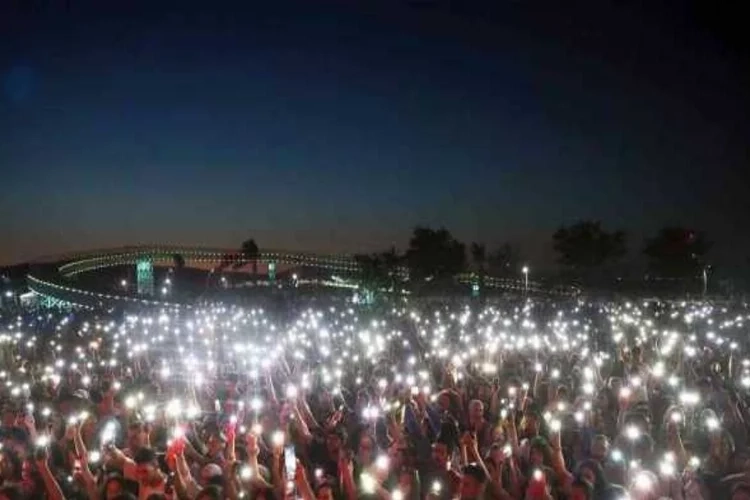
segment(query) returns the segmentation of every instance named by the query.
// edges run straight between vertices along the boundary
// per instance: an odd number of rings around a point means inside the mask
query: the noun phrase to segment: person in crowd
[[[748,445],[750,394],[750,345],[744,333],[750,318],[748,306],[661,302],[657,306],[615,301],[500,300],[488,306],[440,304],[412,299],[409,309],[400,304],[360,313],[342,298],[317,297],[314,303],[291,303],[286,310],[271,312],[226,305],[204,305],[188,311],[99,312],[0,311],[0,424],[0,500],[63,499],[275,500],[296,497],[308,500],[447,500],[456,498],[491,500],[750,499],[750,451]]]

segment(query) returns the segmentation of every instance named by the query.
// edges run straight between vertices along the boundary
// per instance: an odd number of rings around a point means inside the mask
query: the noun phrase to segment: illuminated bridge
[[[137,266],[145,264],[150,270],[151,266],[174,266],[174,255],[180,255],[187,266],[209,269],[226,266],[241,267],[254,261],[258,265],[268,266],[269,271],[279,265],[289,268],[312,268],[326,271],[345,277],[355,276],[360,267],[352,255],[330,255],[272,250],[261,250],[255,258],[249,259],[241,253],[234,250],[158,245],[152,245],[92,251],[38,259],[26,278],[30,291],[39,296],[44,304],[49,306],[70,305],[88,308],[109,308],[133,306],[150,306],[166,308],[192,307],[189,303],[166,300],[144,295],[136,296],[125,293],[107,293],[85,289],[73,283],[69,278],[82,273],[90,272],[109,267],[129,265]],[[510,291],[521,292],[526,291],[526,284],[521,280],[495,278],[487,276],[482,283],[485,287]],[[536,293],[569,294],[571,289],[545,289],[535,282],[528,282],[528,292]],[[474,278],[469,274],[462,274],[456,277],[458,282],[469,285]],[[406,278],[408,274],[407,268],[399,268],[398,273]]]

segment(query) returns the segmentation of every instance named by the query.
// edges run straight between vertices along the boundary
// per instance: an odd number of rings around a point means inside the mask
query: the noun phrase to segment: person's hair
[[[576,477],[583,481],[582,474],[582,469],[588,469],[592,471],[595,478],[595,482],[592,486],[597,493],[601,493],[608,485],[608,483],[603,468],[600,463],[592,459],[586,459],[579,463],[576,468]]]
[[[339,425],[334,428],[329,430],[326,434],[329,435],[334,435],[340,439],[342,447],[346,445],[348,437],[347,432],[343,425]]]
[[[146,500],[166,500],[167,496],[161,493],[153,493],[149,495]]]
[[[196,500],[201,500],[207,498],[214,500],[222,500],[222,492],[221,488],[215,485],[210,485],[203,488],[196,497]]]
[[[155,451],[150,448],[144,447],[137,450],[134,455],[133,460],[137,465],[147,464],[155,462],[157,457]]]
[[[470,463],[463,467],[462,472],[465,475],[472,477],[482,484],[486,482],[487,478],[484,469],[475,463]]]
[[[606,398],[606,406],[605,410],[611,413],[616,412],[617,408],[617,398],[613,391],[610,387],[606,386],[601,388],[597,394],[597,398],[603,396]]]
[[[14,450],[10,448],[6,448],[1,451],[0,454],[13,470],[13,477],[9,477],[4,479],[11,481],[18,481],[21,479],[23,464],[22,460],[19,456]]]
[[[0,495],[4,496],[10,500],[22,500],[23,496],[21,489],[15,485],[6,485],[0,488]]]
[[[576,487],[582,489],[585,493],[586,499],[589,500],[593,499],[594,489],[591,484],[579,477],[572,482],[571,487],[572,488]]]
[[[411,478],[410,496],[405,500],[418,500],[420,497],[421,489],[421,485],[419,473],[417,469],[413,467],[405,467],[400,471],[400,475],[407,475]]]
[[[214,475],[209,478],[206,482],[206,486],[216,486],[222,488],[224,485],[224,479],[223,475]]]
[[[112,473],[107,475],[104,480],[101,487],[102,491],[106,491],[107,486],[111,482],[117,482],[123,490],[125,486],[124,478],[118,473]]]
[[[131,493],[125,492],[119,494],[115,496],[113,500],[137,500],[137,497]]]
[[[750,483],[744,482],[739,482],[734,485],[731,489],[731,495],[735,495],[733,494],[740,492],[750,495]]]
[[[551,452],[549,444],[545,438],[541,436],[537,436],[532,439],[529,444],[530,451],[535,449],[539,451],[543,456],[543,462],[546,466],[551,463]]]

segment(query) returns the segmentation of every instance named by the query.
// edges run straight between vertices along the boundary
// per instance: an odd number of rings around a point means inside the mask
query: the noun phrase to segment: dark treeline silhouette
[[[627,273],[627,269],[640,260],[639,255],[645,258],[645,272],[637,274],[635,281],[643,283],[668,283],[673,290],[698,290],[705,285],[709,268],[708,252],[711,246],[703,233],[686,227],[668,226],[660,230],[657,234],[629,252],[627,235],[624,230],[607,228],[598,220],[581,220],[559,228],[552,234],[551,243],[557,257],[558,277],[561,281],[599,288],[614,286],[623,280],[625,274],[631,281],[635,278]],[[468,247],[457,239],[445,228],[436,229],[419,226],[414,229],[405,252],[400,255],[394,247],[385,252],[354,256],[361,267],[360,280],[373,287],[393,289],[400,278],[397,268],[407,270],[410,281],[440,284],[461,272],[472,272],[478,276],[511,277],[521,279],[523,266],[527,264],[520,255],[518,249],[507,243],[490,250],[482,242],[472,242]]]
[[[637,285],[683,292],[688,291],[705,292],[712,268],[708,256],[711,245],[702,232],[682,226],[665,226],[640,246],[630,243],[624,230],[606,227],[598,220],[581,220],[558,228],[551,236],[551,245],[557,256],[557,273],[545,273],[546,277],[564,283],[573,283],[592,288],[624,288],[623,282],[628,281]],[[458,273],[469,272],[481,278],[485,276],[522,279],[522,267],[530,263],[522,258],[517,248],[507,243],[491,250],[483,242],[471,242],[468,246],[456,238],[447,229],[418,226],[413,229],[406,251],[399,253],[395,247],[378,252],[353,256],[359,265],[358,279],[367,289],[396,290],[407,280],[413,285],[423,284],[437,286],[449,284]],[[239,261],[232,260],[236,267],[252,263],[252,273],[256,275],[259,249],[254,239],[248,239],[241,244]],[[222,269],[231,264],[228,256],[218,268]],[[632,268],[642,267],[643,272],[632,273]],[[537,271],[534,276],[538,281],[544,274]]]

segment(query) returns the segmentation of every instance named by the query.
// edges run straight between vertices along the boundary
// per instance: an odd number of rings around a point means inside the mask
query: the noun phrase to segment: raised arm
[[[62,490],[53,475],[49,467],[48,460],[48,455],[46,449],[38,451],[38,455],[36,461],[39,472],[42,478],[47,496],[48,500],[65,500]]]

